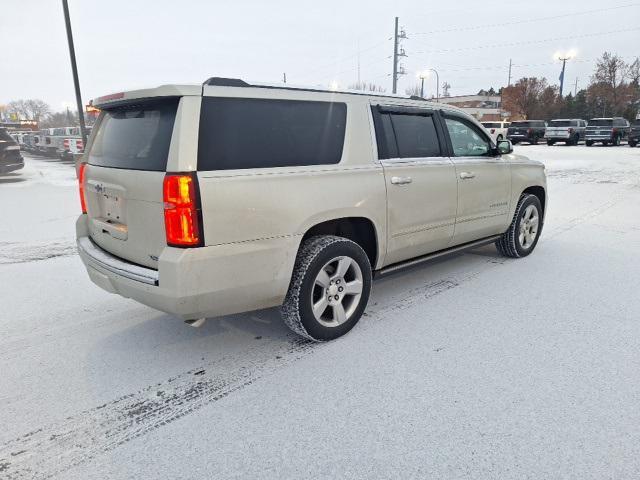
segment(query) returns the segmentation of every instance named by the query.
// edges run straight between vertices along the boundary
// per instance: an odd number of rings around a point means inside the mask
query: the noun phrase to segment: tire
[[[359,320],[365,310],[371,290],[372,270],[368,257],[362,248],[354,242],[343,237],[331,236],[316,236],[308,239],[302,244],[296,259],[290,285],[281,309],[281,313],[285,324],[294,332],[312,341],[327,341],[340,337],[352,329]],[[347,285],[351,285],[354,293],[343,292]],[[345,272],[337,272],[340,267],[344,268]],[[314,304],[318,306],[314,314]]]
[[[604,141],[602,142],[603,146],[609,146],[609,141]]]
[[[511,141],[512,145],[516,145],[520,142],[517,140],[513,140]]]
[[[628,143],[631,148],[632,148],[636,147],[637,143],[636,141],[630,140]]]
[[[556,143],[555,142],[554,140],[547,140],[547,142],[546,142],[548,146],[552,146]]]
[[[612,144],[615,146],[620,146],[621,142],[621,138],[620,136],[616,136],[613,141]]]
[[[579,145],[580,139],[580,135],[578,134],[576,134],[573,140],[572,145],[576,146]]]
[[[533,145],[537,145],[538,143],[538,137],[534,135],[534,137],[530,140],[530,144]]]
[[[586,146],[589,147],[593,146],[593,141],[591,140],[586,140],[585,143]]]
[[[515,211],[514,217],[508,229],[496,242],[496,246],[499,252],[504,256],[515,258],[519,258],[527,256],[535,249],[541,232],[543,224],[542,209],[540,201],[537,196],[530,194],[523,194],[520,198]],[[529,222],[523,225],[525,218]],[[535,225],[531,222],[535,217]],[[529,235],[523,232],[528,231]]]

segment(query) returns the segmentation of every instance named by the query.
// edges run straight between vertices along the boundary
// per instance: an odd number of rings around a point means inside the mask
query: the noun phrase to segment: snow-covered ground
[[[328,344],[310,344],[287,332],[275,309],[210,320],[199,330],[129,300],[105,293],[91,284],[74,250],[74,223],[79,204],[72,165],[28,157],[24,171],[0,178],[0,478],[118,479],[269,478],[576,478],[640,478],[640,223],[640,148],[523,146],[515,151],[546,162],[549,179],[549,207],[543,235],[535,254],[520,260],[505,260],[491,246],[438,264],[416,268],[376,282],[367,315],[349,335]]]

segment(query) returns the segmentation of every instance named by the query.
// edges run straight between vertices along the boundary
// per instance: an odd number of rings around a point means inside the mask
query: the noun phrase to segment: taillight
[[[70,143],[69,139],[64,139],[63,142],[64,149],[67,150],[69,149],[69,145]]]
[[[168,246],[185,247],[201,246],[203,244],[200,229],[199,195],[198,191],[197,178],[193,172],[189,174],[167,174],[164,179],[163,188],[164,212],[166,238]]]
[[[574,130],[573,128],[569,128],[568,133],[571,134],[575,131]]]
[[[495,128],[492,128],[490,132],[492,133],[490,134],[494,134],[495,132]]]
[[[529,135],[532,134],[533,130],[534,129],[529,128],[527,131],[527,132]]]
[[[76,148],[81,154],[83,151],[83,141],[81,140],[76,140]]]
[[[79,193],[82,212],[83,214],[87,212],[85,196],[85,175],[86,163],[80,163],[78,169]]]

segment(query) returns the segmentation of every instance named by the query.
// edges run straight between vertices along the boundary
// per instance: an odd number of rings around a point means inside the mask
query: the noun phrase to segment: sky
[[[640,1],[613,0],[605,4],[599,0],[531,1],[458,0],[454,2],[414,1],[313,1],[95,0],[69,0],[83,101],[109,93],[170,83],[201,83],[212,75],[262,82],[280,83],[285,72],[289,84],[346,87],[358,80],[358,59],[360,80],[376,83],[391,92],[394,16],[398,16],[408,38],[401,42],[407,56],[401,61],[407,73],[399,78],[398,93],[419,83],[418,73],[432,68],[439,72],[440,83],[449,82],[451,95],[475,94],[478,90],[507,85],[510,58],[513,62],[512,81],[525,76],[543,76],[557,85],[562,64],[554,60],[555,52],[575,50],[577,56],[567,63],[565,90],[586,87],[598,57],[605,51],[616,53],[628,61],[640,55]],[[0,44],[3,50],[0,65],[0,105],[16,99],[41,98],[57,112],[75,103],[61,0],[0,0]],[[426,96],[435,90],[435,78],[425,79]]]

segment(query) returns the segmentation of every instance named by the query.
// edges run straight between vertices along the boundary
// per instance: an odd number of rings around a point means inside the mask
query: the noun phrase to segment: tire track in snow
[[[8,242],[0,242],[0,265],[7,264],[25,263],[49,259],[59,257],[75,255],[77,251],[75,243],[67,240],[57,241],[34,243]]]
[[[287,342],[262,343],[243,352],[208,363],[138,391],[69,417],[60,422],[45,426],[0,445],[0,477],[10,480],[25,479],[46,479],[60,474],[95,457],[146,434],[227,396],[309,355],[323,346],[292,335]],[[358,328],[372,328],[381,321],[388,320],[388,314],[413,307],[471,280],[502,263],[492,258],[482,262],[482,267],[463,274],[425,283],[380,304],[372,304]]]

